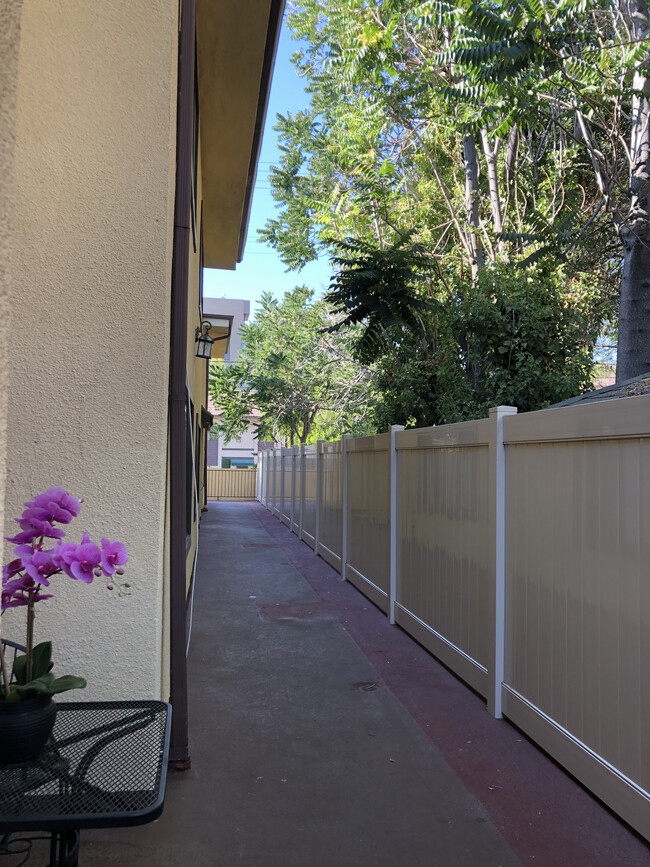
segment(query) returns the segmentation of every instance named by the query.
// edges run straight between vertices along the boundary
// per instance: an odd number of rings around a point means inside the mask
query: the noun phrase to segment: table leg
[[[78,860],[80,833],[77,829],[68,831],[52,832],[50,842],[50,856],[49,867],[78,867]]]

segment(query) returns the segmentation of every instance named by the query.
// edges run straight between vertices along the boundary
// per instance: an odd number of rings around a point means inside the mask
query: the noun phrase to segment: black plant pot
[[[56,704],[49,695],[40,695],[35,697],[17,701],[0,701],[0,764],[11,764],[36,759],[45,746],[54,726],[57,710]]]

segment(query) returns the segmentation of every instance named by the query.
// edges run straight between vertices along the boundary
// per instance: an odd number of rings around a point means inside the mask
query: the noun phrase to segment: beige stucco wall
[[[105,589],[103,578],[86,587],[60,575],[55,581],[55,598],[39,605],[36,640],[53,637],[57,672],[82,674],[89,682],[83,698],[156,697],[161,694],[169,324],[173,208],[177,45],[177,3],[145,0],[132,5],[119,0],[90,3],[85,0],[26,0],[22,13],[17,100],[15,167],[16,201],[10,260],[11,302],[9,368],[7,519],[21,510],[22,502],[50,485],[60,484],[84,499],[82,513],[69,530],[75,542],[86,528],[97,542],[104,535],[125,541],[129,552],[127,579],[133,584],[132,595],[123,599]],[[20,640],[19,619],[11,611],[5,620],[5,633]]]
[[[8,319],[8,302],[12,289],[8,264],[11,246],[11,228],[13,220],[13,204],[14,200],[13,179],[16,97],[22,0],[0,0],[0,527],[4,525],[4,497],[6,477],[6,439],[8,383],[7,355]]]

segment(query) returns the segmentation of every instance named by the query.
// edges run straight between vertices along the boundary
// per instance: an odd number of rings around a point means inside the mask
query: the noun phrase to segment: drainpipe
[[[191,195],[191,164],[195,55],[195,0],[183,0],[181,11],[178,69],[176,180],[175,199],[171,299],[170,394],[169,416],[170,462],[170,700],[173,707],[169,761],[177,769],[189,769],[191,761],[189,750],[186,648],[186,534],[185,519],[186,497],[186,423],[185,419],[189,260]]]
[[[202,512],[208,511],[207,502],[207,477],[208,447],[210,427],[202,427],[204,444],[203,465],[204,495],[204,501],[202,505]],[[205,408],[208,412],[209,400],[209,385],[210,361],[207,362],[205,397]]]

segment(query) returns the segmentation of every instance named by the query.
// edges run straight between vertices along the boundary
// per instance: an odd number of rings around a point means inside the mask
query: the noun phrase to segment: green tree
[[[373,409],[374,426],[381,431],[394,422],[417,427],[485,416],[490,406],[510,403],[527,412],[567,398],[589,386],[594,348],[603,312],[598,309],[598,293],[587,282],[568,277],[563,269],[546,270],[542,265],[531,265],[526,271],[500,264],[480,269],[477,276],[444,275],[418,246],[408,247],[408,236],[382,252],[361,242],[338,244],[346,258],[339,258],[340,269],[325,300],[336,305],[338,314],[346,314],[333,329],[356,323],[357,330],[352,349],[365,363],[372,363],[372,376],[377,397]]]
[[[538,94],[550,95],[542,79],[556,67],[542,65],[524,81],[515,61],[538,36],[531,20],[548,15],[538,41],[547,40],[550,52],[563,42],[584,38],[571,24],[571,14],[592,15],[597,4],[568,0],[547,13],[542,2],[524,16],[526,0],[479,5],[466,0],[385,0],[381,2],[304,0],[291,6],[290,25],[305,47],[294,56],[297,70],[307,80],[313,106],[305,112],[278,118],[283,157],[271,174],[272,188],[281,212],[268,222],[262,236],[281,253],[289,268],[299,268],[320,250],[336,255],[335,268],[356,252],[337,247],[343,240],[385,253],[407,236],[431,257],[436,280],[430,283],[429,300],[449,297],[449,286],[468,286],[467,275],[478,281],[482,269],[492,272],[502,263],[535,268],[528,274],[565,289],[556,294],[559,316],[579,285],[589,324],[587,343],[592,339],[594,320],[608,321],[615,316],[616,284],[622,265],[620,245],[593,167],[594,148],[586,149],[573,128],[559,122],[561,105],[539,106]],[[510,27],[526,29],[522,43],[498,45],[499,19],[511,11]],[[488,63],[501,52],[512,61],[503,74]],[[433,336],[418,347],[439,345]],[[616,99],[612,86],[607,98]]]
[[[451,34],[446,58],[456,64],[457,76],[445,90],[449,100],[471,106],[477,116],[496,138],[505,129],[521,128],[524,124],[542,132],[545,139],[557,141],[584,163],[583,175],[596,193],[584,198],[581,221],[570,242],[582,241],[599,225],[603,236],[603,216],[610,220],[609,233],[618,236],[619,246],[615,252],[601,241],[597,248],[602,262],[610,262],[613,255],[621,262],[617,379],[624,379],[650,370],[650,130],[650,12],[646,0],[564,0],[555,4],[536,0],[505,0],[487,5],[463,1],[455,3],[441,2],[425,4],[445,22]]]
[[[212,362],[210,388],[213,400],[225,416],[218,430],[229,440],[241,435],[248,428],[251,411],[255,406],[262,414],[257,433],[258,439],[277,441],[284,438],[290,445],[307,442],[318,433],[326,438],[335,437],[347,432],[359,434],[367,432],[372,395],[368,388],[368,369],[352,359],[349,348],[351,337],[350,333],[328,333],[333,321],[324,303],[313,299],[313,292],[303,286],[286,293],[280,302],[267,293],[262,296],[261,307],[252,323],[242,327],[243,347],[237,362],[231,365]]]
[[[420,244],[409,244],[415,230],[411,230],[389,247],[381,250],[363,241],[348,240],[334,243],[343,255],[331,260],[338,269],[324,300],[332,306],[334,315],[338,317],[336,323],[330,326],[329,331],[336,332],[345,327],[357,326],[353,344],[354,355],[362,361],[370,364],[383,355],[390,343],[408,340],[410,335],[426,329],[426,314],[437,306],[432,290],[431,273],[435,263]]]
[[[303,46],[295,56],[296,69],[307,80],[312,106],[304,112],[279,118],[283,154],[271,180],[280,214],[267,224],[264,236],[295,269],[323,250],[335,257],[330,299],[345,321],[356,328],[356,355],[371,366],[377,397],[373,411],[376,424],[452,421],[481,413],[492,403],[511,402],[526,410],[541,407],[589,387],[593,346],[602,327],[619,336],[618,377],[625,377],[650,368],[650,101],[647,0],[499,0],[486,4],[463,0],[303,0],[290,5],[290,25]],[[394,254],[410,247],[429,261],[403,280]]]
[[[307,79],[312,101],[311,111],[279,118],[282,162],[271,174],[272,189],[282,212],[268,222],[262,236],[282,253],[289,267],[299,267],[320,249],[331,251],[331,240],[351,237],[384,246],[416,224],[419,241],[447,262],[476,273],[483,264],[506,260],[522,261],[542,247],[556,258],[565,258],[579,236],[582,249],[611,244],[611,230],[602,212],[592,213],[600,198],[596,181],[575,138],[559,128],[549,131],[548,118],[533,109],[534,95],[515,112],[509,99],[496,100],[477,84],[465,82],[467,59],[459,45],[466,17],[478,4],[401,0],[330,2],[307,0],[293,5],[289,23],[306,47],[294,56],[298,71]],[[607,258],[583,260],[574,253],[573,269],[588,271],[606,285],[609,272]]]

